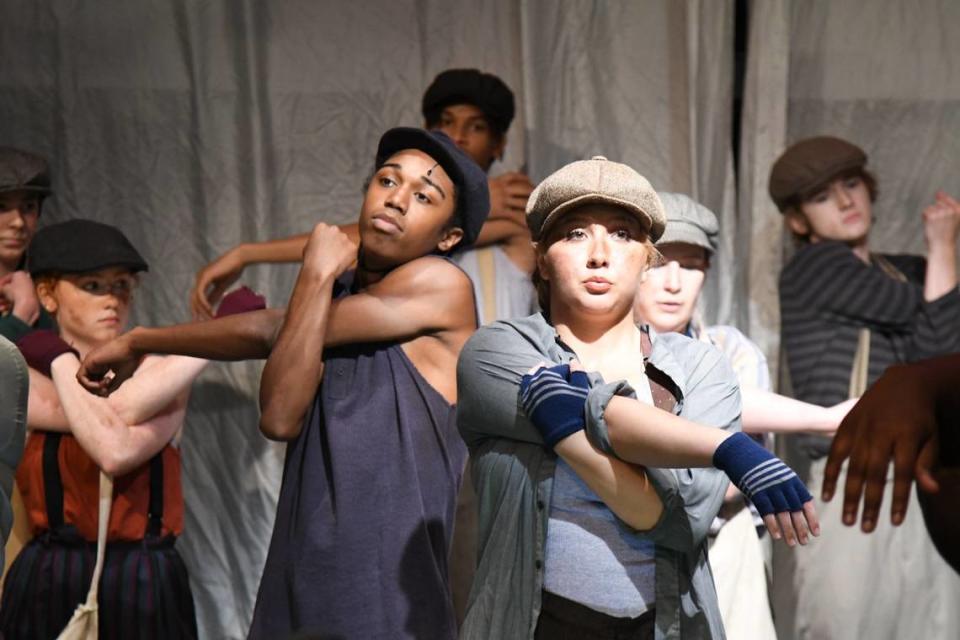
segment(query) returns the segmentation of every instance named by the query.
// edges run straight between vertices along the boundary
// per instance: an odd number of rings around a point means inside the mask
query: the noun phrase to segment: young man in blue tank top
[[[367,190],[359,220],[360,252],[338,228],[319,223],[312,233],[288,308],[160,329],[136,329],[88,357],[80,377],[92,391],[105,391],[117,384],[131,361],[148,352],[195,354],[217,359],[268,358],[261,382],[261,431],[270,438],[289,442],[275,526],[249,637],[285,637],[296,631],[341,638],[408,637],[454,638],[456,634],[447,565],[456,498],[467,451],[455,428],[455,366],[460,349],[477,326],[471,283],[460,269],[441,256],[460,243],[474,241],[490,207],[485,173],[443,133],[398,127],[382,136],[376,158],[377,171]]]

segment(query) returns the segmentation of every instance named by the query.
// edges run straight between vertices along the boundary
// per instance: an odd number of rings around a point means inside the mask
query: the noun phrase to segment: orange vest
[[[48,438],[54,446],[53,436],[60,436],[56,456],[62,490],[62,518],[64,523],[73,525],[84,539],[94,542],[97,538],[99,491],[99,468],[71,434],[58,434],[35,430],[30,432],[22,459],[17,471],[16,478],[27,512],[32,534],[36,536],[50,528],[47,506],[50,488],[45,486],[44,451]],[[183,527],[183,502],[180,474],[180,452],[168,444],[157,454],[158,460],[146,462],[131,472],[114,479],[114,493],[108,532],[108,541],[140,541],[146,536],[151,495],[151,467],[157,465],[154,472],[163,477],[154,480],[162,489],[162,512],[160,536],[179,535]],[[47,453],[52,462],[52,451]]]

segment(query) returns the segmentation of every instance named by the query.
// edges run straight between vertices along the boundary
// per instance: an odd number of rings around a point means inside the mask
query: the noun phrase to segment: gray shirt
[[[479,557],[477,570],[460,638],[532,639],[541,607],[545,543],[556,458],[544,445],[538,431],[525,417],[516,400],[520,377],[540,361],[568,363],[576,355],[564,345],[541,313],[522,319],[495,323],[480,329],[465,345],[458,363],[458,427],[471,453],[473,482],[479,499]],[[716,469],[646,469],[665,507],[655,528],[635,534],[656,543],[656,638],[724,638],[705,542],[708,529],[721,504],[728,479]],[[650,363],[671,378],[679,391],[678,413],[688,419],[732,431],[740,431],[740,395],[734,374],[722,354],[712,347],[677,334],[654,335]],[[614,394],[627,395],[633,392],[624,382],[604,384],[594,375],[587,403],[587,436],[600,450],[613,455],[602,413]]]
[[[0,335],[0,535],[2,539],[0,543],[5,544],[13,525],[13,514],[10,501],[14,482],[14,475],[24,448],[29,380],[27,366],[17,348],[4,337]],[[4,560],[4,547],[0,545],[0,565]]]

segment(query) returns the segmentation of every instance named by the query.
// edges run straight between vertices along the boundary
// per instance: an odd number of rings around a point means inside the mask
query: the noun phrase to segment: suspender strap
[[[645,370],[648,380],[654,405],[660,409],[673,413],[679,397],[679,390],[669,377],[649,362],[650,355],[652,351],[652,342],[650,338],[648,329],[644,326],[641,330],[641,345],[645,366]]]
[[[64,522],[63,507],[64,498],[61,477],[59,469],[58,453],[61,440],[61,434],[56,432],[47,432],[43,433],[44,441],[42,464],[46,507],[49,529],[55,531],[63,526]]]
[[[163,449],[150,460],[150,493],[147,532],[146,530],[147,537],[160,537],[162,529],[163,505],[164,501],[163,488],[163,461],[162,459]]]
[[[62,482],[59,466],[58,453],[61,441],[61,434],[56,432],[45,432],[42,459],[45,499],[49,529],[54,532],[64,526],[64,498]],[[163,488],[163,463],[162,450],[150,460],[150,488],[148,512],[147,536],[160,537],[162,530],[163,504],[164,499]]]

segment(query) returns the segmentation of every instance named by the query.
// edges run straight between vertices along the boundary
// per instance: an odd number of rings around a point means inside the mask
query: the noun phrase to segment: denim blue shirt
[[[458,363],[458,427],[471,452],[472,480],[477,493],[479,513],[478,566],[460,636],[464,639],[532,639],[541,607],[544,549],[556,458],[523,413],[517,399],[520,377],[540,361],[565,363],[575,358],[541,313],[526,318],[494,323],[481,328],[465,345]],[[656,639],[725,637],[707,556],[706,537],[712,520],[719,510],[728,481],[717,469],[646,469],[665,507],[660,519],[653,529],[635,534],[656,543]],[[692,421],[732,431],[740,431],[740,395],[735,376],[723,355],[713,347],[678,334],[654,335],[650,364],[671,378],[680,395],[675,412]],[[594,374],[587,404],[586,435],[598,449],[614,456],[603,415],[606,405],[614,395],[634,395],[626,382],[604,383]]]

